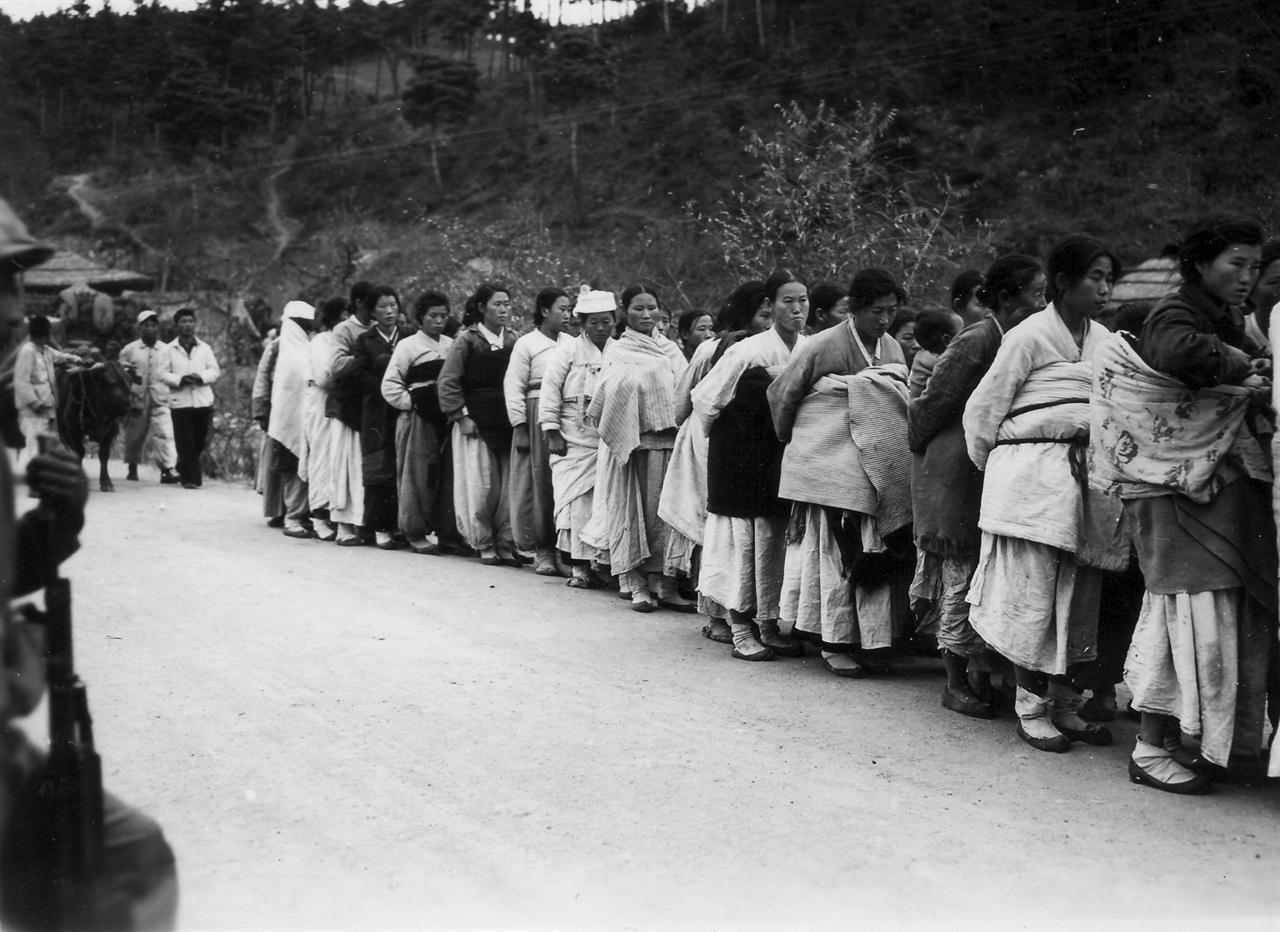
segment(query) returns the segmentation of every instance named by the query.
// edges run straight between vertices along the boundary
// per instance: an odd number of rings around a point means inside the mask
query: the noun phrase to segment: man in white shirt
[[[199,489],[202,484],[201,458],[212,419],[214,395],[211,385],[222,373],[211,346],[195,337],[195,312],[189,308],[182,308],[173,316],[179,335],[168,345],[171,352],[172,372],[176,382],[171,382],[170,408],[177,454],[177,472],[184,489]]]
[[[159,320],[155,310],[142,310],[137,319],[140,338],[128,344],[121,350],[119,359],[131,376],[131,413],[125,424],[125,459],[128,466],[127,480],[137,481],[137,465],[145,459],[149,440],[150,452],[161,471],[160,484],[177,484],[180,480],[172,471],[178,462],[169,405],[171,388],[176,387],[178,379],[173,373],[172,354],[169,345],[159,340]]]

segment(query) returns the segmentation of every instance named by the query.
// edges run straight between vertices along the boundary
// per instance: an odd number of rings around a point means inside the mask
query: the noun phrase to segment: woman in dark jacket
[[[483,282],[466,303],[463,322],[465,328],[457,336],[438,378],[439,406],[452,424],[455,508],[459,531],[486,565],[518,565],[509,509],[509,486],[512,430],[505,406],[504,379],[516,338],[507,327],[510,310],[510,288],[500,284]]]
[[[944,708],[972,717],[989,718],[995,714],[987,695],[986,684],[994,658],[969,622],[968,590],[977,562],[981,537],[978,522],[982,491],[982,474],[967,456],[962,417],[967,400],[993,362],[1005,334],[1029,315],[1044,310],[1046,278],[1037,259],[1013,254],[996,260],[979,289],[979,297],[991,313],[956,336],[942,353],[922,394],[910,402],[908,414],[908,440],[912,455],[912,490],[917,567],[911,590],[912,604],[927,626],[934,628],[948,677],[941,701]]]
[[[361,390],[361,427],[360,434],[365,505],[365,526],[374,531],[376,544],[380,549],[391,550],[404,546],[403,538],[398,534],[397,478],[395,454],[396,424],[399,412],[386,401],[381,392],[382,381],[397,343],[410,334],[399,325],[399,301],[394,289],[378,285],[372,295],[373,325],[357,338],[353,352],[356,362],[354,378]]]

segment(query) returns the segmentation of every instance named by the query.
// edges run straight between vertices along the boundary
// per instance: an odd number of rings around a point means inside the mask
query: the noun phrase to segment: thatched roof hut
[[[57,293],[73,287],[84,286],[109,294],[118,295],[125,289],[146,290],[154,287],[154,279],[142,273],[104,267],[83,256],[67,251],[59,251],[44,264],[25,273],[23,279],[26,290],[33,293]]]
[[[1153,305],[1161,298],[1177,289],[1182,283],[1177,260],[1171,256],[1147,260],[1134,268],[1124,270],[1111,293],[1109,305],[1113,307],[1128,303],[1141,303]]]

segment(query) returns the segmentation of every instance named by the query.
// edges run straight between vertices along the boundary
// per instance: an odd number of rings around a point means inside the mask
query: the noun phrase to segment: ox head
[[[91,373],[96,412],[102,417],[111,418],[124,417],[130,413],[130,381],[122,365],[117,362],[107,362],[102,368],[95,370]]]

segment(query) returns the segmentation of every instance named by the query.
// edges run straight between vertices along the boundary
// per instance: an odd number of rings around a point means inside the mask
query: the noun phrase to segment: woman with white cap
[[[558,288],[545,288],[536,296],[533,317],[535,329],[516,340],[504,379],[504,392],[508,417],[513,428],[512,441],[513,445],[510,490],[510,507],[515,544],[523,551],[535,553],[535,573],[546,576],[560,575],[561,569],[556,553],[556,530],[549,452],[542,431],[538,429],[540,399],[546,366],[561,343],[571,342],[572,338],[562,333],[571,303],[565,292]]]
[[[580,534],[592,515],[600,439],[598,429],[584,416],[591,403],[606,351],[613,342],[616,302],[611,292],[594,291],[582,285],[573,314],[581,324],[582,334],[561,345],[551,356],[542,378],[542,390],[538,412],[538,427],[546,439],[553,487],[556,545],[559,552],[567,555],[573,573],[567,585],[576,588],[592,588],[601,585],[590,564],[607,563],[608,555],[582,541]]]
[[[296,538],[308,538],[312,533],[305,523],[309,515],[309,498],[303,463],[308,455],[306,412],[306,396],[311,374],[309,340],[314,308],[303,301],[289,301],[282,311],[278,350],[271,388],[271,401],[267,432],[272,442],[270,457],[271,469],[280,476],[284,511],[284,535]]]

